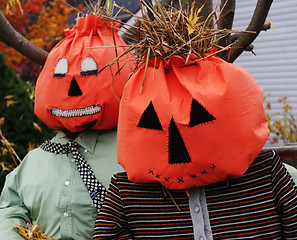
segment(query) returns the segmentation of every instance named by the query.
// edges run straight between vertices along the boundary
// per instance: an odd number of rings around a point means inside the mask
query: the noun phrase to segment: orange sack
[[[117,32],[118,24],[110,21],[106,21],[93,15],[90,15],[85,18],[80,18],[74,27],[65,31],[67,36],[53,48],[49,54],[44,67],[37,81],[36,92],[35,113],[43,122],[52,128],[58,130],[63,130],[67,129],[71,132],[80,132],[86,129],[111,129],[117,126],[119,103],[119,99],[122,93],[123,88],[131,72],[134,68],[134,63],[131,61],[122,68],[119,75],[115,73],[121,68],[125,61],[115,64],[110,68],[108,67],[102,70],[106,65],[122,53],[126,49],[120,46],[126,45]],[[119,46],[115,49],[114,45]],[[129,54],[124,57],[129,57]]]
[[[263,106],[263,91],[249,72],[239,66],[228,63],[214,56],[203,60],[195,61],[193,54],[190,60],[191,64],[185,66],[185,60],[178,56],[173,56],[167,61],[161,58],[149,62],[144,82],[145,64],[143,64],[127,83],[121,100],[118,130],[118,161],[126,170],[130,181],[137,182],[158,182],[170,189],[185,189],[198,186],[202,186],[228,179],[234,176],[241,176],[260,152],[269,135],[268,125]],[[140,94],[141,84],[144,88]]]

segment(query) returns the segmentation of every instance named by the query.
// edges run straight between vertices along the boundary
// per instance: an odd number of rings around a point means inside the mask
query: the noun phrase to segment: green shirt
[[[75,163],[72,159],[72,154],[55,154],[38,148],[29,152],[20,165],[8,175],[0,199],[0,239],[11,240],[21,239],[15,231],[12,220],[19,225],[30,221],[34,224],[40,223],[39,228],[49,237],[53,237],[56,239],[73,239],[77,240],[90,238],[93,233],[93,229],[97,213],[86,187],[83,182],[76,167]],[[82,146],[78,149],[90,165],[99,181],[100,181],[107,189],[112,175],[123,170],[117,163],[116,154],[116,130],[108,131],[91,131],[80,134],[75,140]],[[59,133],[51,140],[54,142],[65,143],[69,141],[63,133]]]
[[[291,176],[296,185],[297,185],[297,169],[294,167],[288,164],[284,164],[287,170]]]

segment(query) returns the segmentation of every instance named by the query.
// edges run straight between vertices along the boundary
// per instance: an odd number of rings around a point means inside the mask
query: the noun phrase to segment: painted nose
[[[168,139],[168,148],[169,160],[169,164],[175,164],[188,163],[192,162],[189,154],[185,144],[179,131],[175,123],[173,118],[171,118],[171,120],[168,132],[169,135]]]
[[[78,96],[82,95],[82,92],[75,78],[76,77],[73,77],[71,83],[68,93],[68,96]]]

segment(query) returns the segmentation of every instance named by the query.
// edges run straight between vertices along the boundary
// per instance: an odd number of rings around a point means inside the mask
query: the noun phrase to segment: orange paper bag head
[[[124,86],[133,68],[132,61],[124,66],[121,70],[119,74],[116,75],[117,70],[122,67],[123,63],[116,64],[101,71],[106,65],[113,60],[126,49],[120,46],[115,49],[114,45],[119,46],[125,45],[124,41],[121,39],[116,30],[117,24],[110,21],[105,21],[100,18],[93,15],[90,15],[85,18],[80,18],[75,27],[70,30],[65,31],[67,37],[54,47],[49,54],[44,67],[37,81],[36,90],[35,113],[42,121],[52,128],[58,130],[68,130],[71,132],[78,132],[88,129],[111,129],[116,127],[118,118],[119,104],[118,98],[121,94]]]
[[[120,106],[120,112],[118,130],[118,161],[126,170],[130,180],[136,182],[158,182],[170,189],[183,189],[206,185],[227,179],[233,176],[239,176],[243,174],[260,151],[267,140],[269,135],[268,125],[263,107],[263,91],[249,72],[239,66],[228,63],[216,57],[210,57],[185,66],[185,60],[175,55],[167,62],[160,58],[149,63],[146,73],[142,93],[140,91],[145,71],[145,64],[134,74],[125,87]]]

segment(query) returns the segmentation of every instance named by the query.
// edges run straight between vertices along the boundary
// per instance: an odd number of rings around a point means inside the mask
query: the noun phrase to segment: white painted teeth
[[[94,105],[84,108],[76,109],[64,110],[56,108],[52,108],[51,110],[51,114],[55,116],[62,117],[67,117],[65,118],[72,117],[78,117],[88,115],[92,115],[101,112],[102,108],[102,106],[100,105]]]

